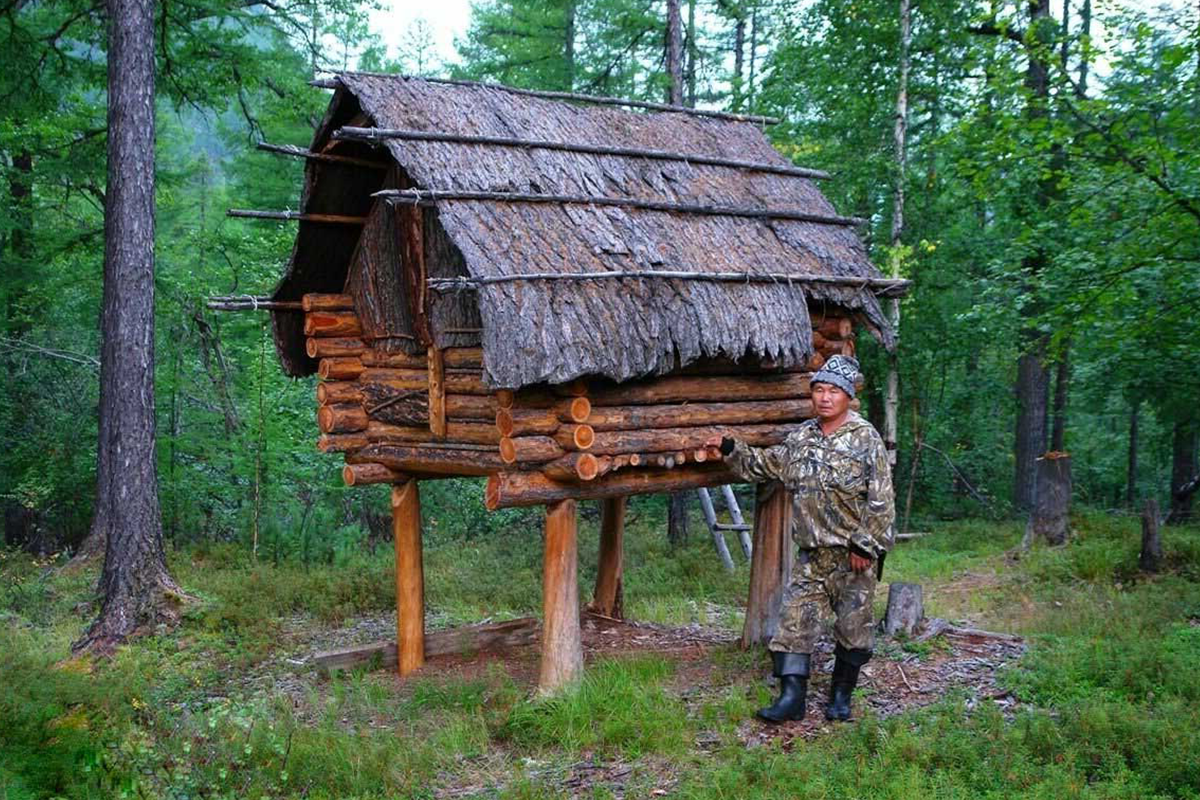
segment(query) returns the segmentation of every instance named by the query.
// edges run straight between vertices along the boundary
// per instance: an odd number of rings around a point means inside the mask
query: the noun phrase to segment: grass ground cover
[[[1163,534],[1169,569],[1155,577],[1136,572],[1137,520],[1087,513],[1076,516],[1071,545],[1011,555],[1022,534],[1018,525],[959,521],[931,526],[929,535],[900,545],[889,559],[887,579],[922,582],[931,614],[1025,635],[1030,649],[1000,680],[1020,702],[1013,712],[951,692],[932,706],[882,719],[872,715],[809,739],[759,737],[753,711],[769,694],[761,655],[721,645],[688,660],[673,652],[598,658],[576,689],[549,700],[534,699],[526,677],[502,660],[471,669],[428,671],[402,684],[385,672],[357,672],[322,681],[286,658],[366,617],[388,614],[393,604],[390,547],[349,553],[327,565],[251,564],[242,550],[225,545],[173,552],[174,574],[199,600],[178,630],[145,637],[107,663],[70,662],[67,649],[88,615],[93,577],[9,551],[0,556],[0,799],[56,797],[564,798],[1085,797],[1105,798],[1200,797],[1200,690],[1195,679],[1200,651],[1200,529],[1171,527]],[[445,625],[536,613],[540,607],[540,534],[535,519],[515,517],[507,528],[466,535],[448,523],[427,538],[426,563],[431,619]],[[673,553],[666,549],[661,505],[640,499],[631,506],[625,585],[626,611],[634,619],[738,629],[747,576],[745,565],[726,575],[703,535]],[[596,521],[585,516],[581,539],[581,586],[588,587],[595,569]]]

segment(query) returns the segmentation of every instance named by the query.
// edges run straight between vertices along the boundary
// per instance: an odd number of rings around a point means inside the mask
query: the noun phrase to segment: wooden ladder
[[[735,567],[724,536],[724,531],[737,531],[745,558],[749,561],[752,553],[751,526],[745,522],[732,487],[727,484],[719,487],[733,524],[719,523],[713,501],[707,488],[701,488],[697,490],[704,516],[713,538],[714,546],[726,570],[733,571]]]

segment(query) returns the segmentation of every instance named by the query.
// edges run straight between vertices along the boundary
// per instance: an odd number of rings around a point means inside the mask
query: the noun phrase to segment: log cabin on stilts
[[[602,527],[595,608],[611,613],[620,588],[622,520],[626,496],[729,484],[734,478],[704,440],[722,430],[758,446],[778,443],[811,413],[808,375],[834,353],[854,354],[856,325],[894,345],[879,297],[904,291],[905,282],[880,278],[853,229],[859,221],[840,216],[815,186],[826,174],[793,166],[769,145],[758,120],[684,109],[647,113],[491,85],[346,72],[323,84],[335,91],[309,151],[288,150],[307,159],[300,212],[277,214],[298,220],[299,228],[288,271],[269,302],[279,358],[289,376],[317,375],[318,449],[344,455],[347,485],[391,483],[397,560],[397,666],[402,675],[419,667],[430,650],[425,637],[419,498],[420,481],[454,476],[485,476],[487,508],[545,505],[541,690],[551,691],[580,675],[582,659],[576,556],[577,501],[600,500]],[[770,636],[789,562],[790,499],[780,486],[759,486],[744,645],[759,644]]]

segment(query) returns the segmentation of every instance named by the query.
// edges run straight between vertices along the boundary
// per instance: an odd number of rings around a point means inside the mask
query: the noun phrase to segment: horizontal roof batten
[[[239,209],[227,209],[227,216],[241,218],[279,220],[338,224],[361,225],[366,223],[366,216],[355,216],[287,211],[274,211]]]
[[[708,155],[677,153],[660,150],[558,142],[542,140],[423,131],[345,126],[334,131],[333,138],[360,141],[400,140],[482,145],[537,149],[597,155],[641,158],[725,167],[749,171],[814,179],[830,179],[830,174],[820,170],[801,167],[722,158]]]
[[[759,125],[775,125],[781,122],[780,118],[758,115],[749,115],[627,99],[558,91],[522,89],[496,83],[421,77],[424,82],[461,86],[489,88],[520,95],[593,104],[639,108],[662,112],[677,113]],[[343,85],[336,79],[317,79],[309,81],[310,86],[326,89],[337,89]],[[348,74],[394,79],[403,79],[410,76],[387,73],[357,72]]]
[[[537,203],[606,206],[684,214],[788,220],[843,226],[856,226],[866,224],[867,220],[861,218],[814,214],[794,209],[782,209],[718,206],[666,202],[628,198],[579,195],[445,190],[407,189],[403,190],[385,190],[377,192],[371,196],[397,202],[421,205],[435,205],[439,202],[457,200],[514,203]]]
[[[672,270],[620,270],[616,271],[588,273],[532,273],[477,277],[430,278],[426,281],[431,290],[445,292],[473,289],[488,285],[524,281],[570,281],[648,279],[663,279],[707,282],[793,284],[824,284],[871,290],[876,295],[899,296],[906,293],[911,284],[910,280],[859,276],[843,276],[778,272],[759,273],[745,272],[699,272]]]
[[[330,163],[336,163],[373,169],[386,170],[389,166],[386,162],[382,162],[334,154],[313,152],[293,145],[280,145],[264,142],[260,142],[255,146],[260,150],[277,154]]]

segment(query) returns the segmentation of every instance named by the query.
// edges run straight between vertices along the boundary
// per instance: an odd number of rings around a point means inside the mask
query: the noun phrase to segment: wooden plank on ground
[[[501,622],[467,626],[425,633],[425,658],[446,655],[523,646],[536,643],[539,636],[539,624],[536,618],[529,617]],[[318,653],[312,657],[312,662],[322,674],[375,664],[378,668],[394,669],[398,665],[396,642],[377,642]]]

